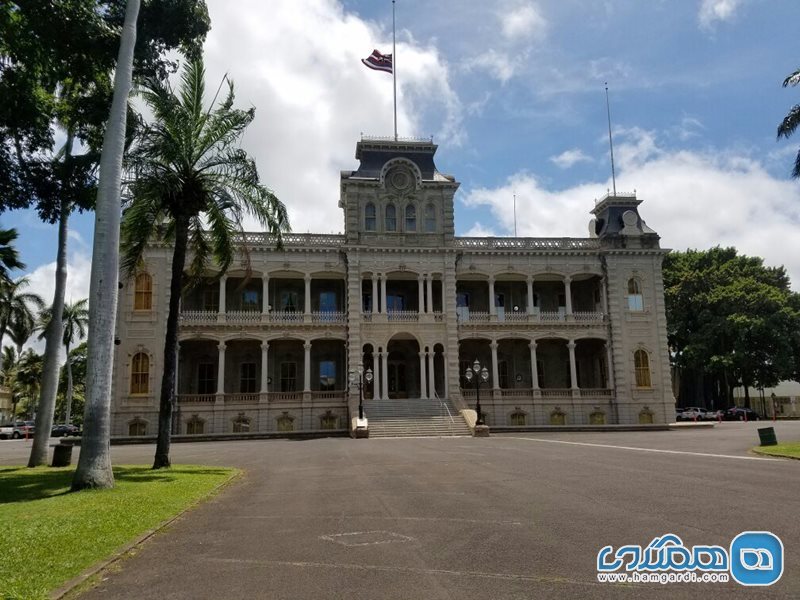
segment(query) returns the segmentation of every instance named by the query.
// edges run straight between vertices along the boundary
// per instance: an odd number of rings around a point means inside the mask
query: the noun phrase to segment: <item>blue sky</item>
[[[800,65],[796,28],[797,0],[552,1],[501,0],[497,2],[397,0],[400,135],[433,135],[439,146],[437,166],[463,183],[457,195],[456,225],[459,235],[513,235],[512,194],[517,193],[519,235],[585,236],[593,201],[610,187],[604,81],[609,83],[620,192],[637,190],[644,219],[662,236],[662,246],[678,249],[734,244],[744,253],[764,256],[769,264],[785,264],[800,290],[800,185],[788,176],[800,139],[776,142],[775,129],[791,105],[800,102],[800,89],[782,89],[782,79]],[[208,0],[213,25],[205,51],[211,89],[226,71],[236,83],[241,104],[256,106],[257,116],[243,143],[256,157],[263,178],[288,206],[294,231],[339,231],[342,227],[337,184],[339,170],[355,168],[354,147],[360,134],[392,134],[391,76],[364,68],[359,61],[374,49],[391,52],[391,2],[387,0],[236,0]],[[19,246],[39,292],[51,295],[56,228],[38,223],[34,214],[20,212],[0,215],[2,226],[17,226],[21,235]],[[70,296],[86,296],[93,214],[72,217]]]

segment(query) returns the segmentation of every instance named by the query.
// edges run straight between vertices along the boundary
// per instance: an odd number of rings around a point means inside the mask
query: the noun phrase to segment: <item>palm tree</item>
[[[84,430],[79,461],[71,486],[72,490],[113,487],[114,483],[110,452],[110,425],[111,383],[113,364],[114,332],[117,308],[119,260],[120,186],[125,139],[128,102],[132,80],[134,46],[136,41],[136,25],[141,0],[127,0],[125,16],[114,78],[114,93],[103,141],[95,216],[93,255],[90,279],[91,310],[89,316],[89,335],[87,355],[87,390],[84,413]]]
[[[14,229],[0,229],[0,281],[5,282],[9,282],[9,270],[25,268],[25,264],[19,260],[17,251],[12,244],[17,238],[19,233]]]
[[[67,425],[71,423],[71,405],[73,390],[72,366],[70,353],[71,347],[75,341],[83,340],[86,336],[89,319],[88,299],[84,299],[65,305],[62,315],[63,331],[62,340],[66,353],[66,359],[65,366],[67,378],[66,403],[66,410],[65,421]],[[40,312],[40,323],[39,328],[45,332],[53,314],[48,308]],[[44,337],[44,332],[40,337]]]
[[[7,332],[18,325],[22,327],[27,324],[35,324],[34,310],[41,310],[44,306],[44,302],[40,296],[34,293],[22,291],[30,285],[30,281],[26,276],[14,281],[0,281],[0,348]]]
[[[789,138],[800,125],[800,104],[793,106],[778,127],[777,132],[777,138]],[[784,80],[783,87],[796,86],[800,83],[800,69],[797,69]],[[792,173],[793,178],[800,178],[800,151],[798,151]]]
[[[16,346],[16,352],[18,356],[22,353],[24,345],[34,333],[37,328],[37,323],[33,320],[26,317],[12,321],[8,329],[9,336]]]
[[[18,389],[18,393],[14,395],[14,406],[13,413],[16,414],[16,407],[19,396],[27,398],[27,406],[26,411],[29,416],[37,412],[36,402],[41,381],[43,364],[43,356],[38,354],[31,349],[27,349],[18,359],[16,367],[15,379]]]
[[[145,246],[155,235],[164,234],[174,244],[159,412],[158,439],[153,469],[168,467],[173,398],[175,378],[179,303],[183,287],[187,249],[191,249],[190,282],[201,278],[211,258],[224,271],[234,258],[237,246],[236,234],[242,232],[244,215],[252,215],[279,240],[282,232],[289,230],[285,206],[260,182],[254,160],[239,146],[240,138],[254,117],[254,109],[242,110],[233,108],[235,98],[233,84],[227,78],[227,94],[220,103],[204,108],[205,74],[202,60],[187,62],[182,74],[180,89],[175,93],[167,84],[152,79],[147,81],[141,95],[154,116],[152,124],[146,125],[129,155],[132,180],[129,186],[132,200],[123,218],[122,237],[124,249],[123,267],[130,275],[140,260]]]

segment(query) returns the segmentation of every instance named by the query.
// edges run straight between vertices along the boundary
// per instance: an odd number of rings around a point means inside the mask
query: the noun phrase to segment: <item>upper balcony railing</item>
[[[346,313],[339,311],[314,311],[308,315],[298,311],[272,311],[265,313],[255,310],[238,310],[221,313],[216,311],[200,310],[183,310],[180,314],[180,321],[184,326],[197,325],[255,325],[263,323],[268,323],[284,325],[320,324],[327,325],[342,325],[346,323]]]
[[[345,238],[343,235],[331,234],[301,233],[287,233],[282,235],[283,246],[292,247],[341,247],[345,242]],[[249,245],[264,246],[273,246],[277,245],[277,237],[271,234],[263,232],[246,232],[234,234],[233,239],[235,243],[244,243]]]
[[[496,314],[492,314],[487,311],[470,310],[466,307],[459,307],[457,311],[458,325],[491,324],[502,324],[506,323],[512,325],[538,323],[554,324],[559,323],[583,323],[587,324],[598,323],[603,323],[605,319],[604,313],[597,311],[578,311],[568,314],[564,311],[539,311],[529,314],[523,311],[505,312],[498,308]]]
[[[522,238],[500,237],[456,237],[454,243],[457,248],[482,250],[486,249],[493,250],[525,249],[532,250],[583,250],[600,248],[600,243],[598,239],[584,238]]]

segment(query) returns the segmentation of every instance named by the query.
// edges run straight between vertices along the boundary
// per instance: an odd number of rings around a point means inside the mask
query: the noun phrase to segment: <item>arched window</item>
[[[148,311],[152,310],[152,277],[147,273],[142,272],[136,275],[134,290],[134,310],[139,311]]]
[[[651,381],[649,359],[648,353],[644,349],[639,349],[634,353],[635,370],[636,386],[639,388],[651,388]]]
[[[510,415],[510,422],[512,426],[526,426],[526,414],[519,409]]]
[[[436,233],[436,212],[434,204],[428,204],[425,208],[425,233]]]
[[[412,204],[408,204],[405,209],[405,231],[410,232],[416,232],[416,207]]]
[[[195,414],[191,419],[187,421],[186,429],[186,433],[190,435],[196,435],[204,433],[204,427],[205,421],[201,419]]]
[[[396,208],[394,204],[391,203],[386,206],[385,217],[385,231],[389,231],[393,232],[397,230]]]
[[[240,412],[237,417],[233,421],[233,433],[245,433],[250,431],[250,427],[251,419],[244,414],[245,413]]]
[[[294,418],[286,411],[284,411],[281,416],[276,418],[277,428],[278,432],[289,432],[294,430],[293,421],[294,423]]]
[[[142,436],[146,435],[147,423],[137,418],[129,423],[129,427],[128,436]]]
[[[149,357],[146,353],[140,352],[134,355],[131,365],[131,385],[130,387],[132,395],[139,394],[149,394]]]
[[[635,278],[631,278],[628,282],[628,306],[629,310],[639,312],[643,311],[643,298],[641,290],[641,286],[639,280]]]
[[[374,203],[370,202],[365,206],[365,210],[364,215],[365,215],[364,222],[365,231],[376,231],[376,208]]]

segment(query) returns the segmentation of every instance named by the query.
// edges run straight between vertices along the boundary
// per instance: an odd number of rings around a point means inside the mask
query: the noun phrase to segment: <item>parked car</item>
[[[725,412],[725,420],[741,421],[748,420],[748,421],[755,420],[759,420],[760,418],[759,414],[754,409],[739,407],[732,407]]]
[[[707,411],[706,409],[698,407],[685,407],[682,412],[678,414],[678,421],[696,421],[705,420]]]
[[[12,438],[17,439],[24,437],[32,437],[35,432],[35,425],[34,421],[17,421],[14,425],[12,434]]]
[[[77,436],[81,434],[80,428],[74,425],[70,424],[58,424],[54,425],[51,431],[51,437]]]
[[[706,414],[705,419],[711,421],[717,421],[724,418],[726,412],[722,410],[713,410],[711,411],[707,411]]]
[[[9,423],[0,425],[0,439],[10,439],[13,435],[14,427],[12,423]]]

